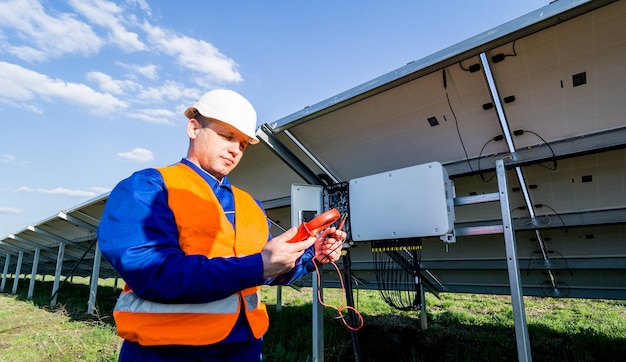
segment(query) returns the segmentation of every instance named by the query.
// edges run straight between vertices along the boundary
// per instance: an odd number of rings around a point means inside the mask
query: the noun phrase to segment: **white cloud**
[[[136,69],[138,73],[149,79],[154,80],[158,78],[157,69],[159,68],[155,65],[148,65],[140,67]]]
[[[6,102],[8,100],[29,100],[35,98],[31,87],[27,86],[23,83],[29,78],[35,77],[37,73],[31,71],[16,65],[0,61],[0,101]]]
[[[98,187],[90,187],[91,190],[96,193],[100,195],[106,193],[112,190],[110,188]]]
[[[166,81],[164,84],[158,87],[150,87],[143,90],[137,95],[137,99],[149,101],[150,103],[161,102],[165,99],[174,101],[179,100],[185,98],[187,91],[184,85],[173,81]]]
[[[125,93],[125,90],[133,90],[137,89],[141,87],[140,85],[130,80],[115,80],[110,76],[106,74],[101,72],[94,71],[87,73],[87,79],[97,82],[99,85],[100,89],[113,94],[120,95]]]
[[[12,101],[21,104],[22,108],[34,107],[31,103],[36,99],[42,98],[58,98],[84,107],[93,113],[102,114],[112,113],[127,108],[128,104],[110,94],[98,92],[83,84],[68,82],[58,79],[52,79],[45,75],[22,67],[17,65],[4,62],[0,62],[0,102]]]
[[[0,156],[0,163],[4,164],[17,165],[28,165],[30,162],[26,160],[20,159],[17,157],[11,154],[4,154]]]
[[[149,5],[145,0],[126,0],[127,2],[133,6],[137,6],[141,9],[149,16],[151,16],[151,9]]]
[[[17,159],[15,156],[8,154],[3,154],[0,158],[0,163],[11,164],[15,164]]]
[[[0,27],[6,28],[16,32],[17,39],[28,44],[17,46],[4,41],[2,46],[6,52],[26,61],[39,62],[52,58],[57,58],[66,54],[74,54],[91,55],[97,53],[102,45],[102,41],[87,24],[79,21],[70,13],[60,13],[55,17],[49,16],[45,11],[40,1],[34,0],[11,0],[0,2]]]
[[[153,64],[144,65],[130,64],[126,64],[122,62],[116,62],[115,64],[123,68],[127,69],[144,77],[151,80],[155,80],[158,79],[157,71],[159,67]]]
[[[154,55],[171,57],[190,73],[197,85],[205,89],[226,82],[241,82],[242,78],[234,61],[223,54],[213,45],[205,41],[178,34],[171,30],[152,25],[146,20],[137,21],[136,15],[144,14],[151,18],[151,9],[145,0],[127,0],[119,3],[108,0],[68,0],[72,13],[52,9],[50,3],[33,0],[0,0],[0,52],[20,53],[20,58],[40,61],[72,53],[91,55],[99,52],[104,43],[91,28],[107,31],[110,42],[129,52],[150,50]],[[133,71],[122,79],[111,72],[94,69],[87,72],[84,83],[51,76],[30,66],[19,65],[0,60],[0,103],[44,115],[47,103],[70,103],[83,107],[93,114],[108,115],[126,110],[134,104],[156,106],[156,111],[133,110],[131,117],[158,124],[173,124],[176,117],[161,110],[168,101],[179,103],[190,103],[189,98],[196,90],[183,83],[167,79],[163,84],[148,86],[138,79],[158,80],[161,65],[114,62],[119,66]],[[130,30],[131,26],[139,30],[141,36],[146,37],[145,44],[138,34]],[[130,7],[138,8],[141,12],[132,13]]]
[[[18,214],[24,212],[24,211],[25,210],[12,207],[6,207],[0,206],[0,214]]]
[[[222,83],[225,82],[238,82],[242,81],[241,74],[235,70],[237,65],[233,60],[225,56],[214,46],[206,41],[194,39],[186,36],[180,36],[168,30],[144,22],[143,28],[148,34],[149,40],[161,51],[176,58],[179,64],[186,68],[202,75],[204,79],[201,78],[197,81],[201,83],[205,81]]]
[[[59,187],[52,189],[35,189],[25,186],[21,186],[14,191],[17,193],[37,193],[55,195],[59,195],[75,197],[94,197],[107,192],[111,189],[100,187],[90,187],[89,190],[74,190],[66,188]]]
[[[129,152],[124,152],[117,154],[122,158],[137,162],[148,162],[154,160],[153,153],[147,149],[141,148],[136,148]]]
[[[145,50],[145,45],[140,41],[137,33],[127,30],[123,24],[123,9],[116,4],[112,2],[101,0],[69,0],[70,4],[73,8],[84,16],[93,23],[105,28],[109,31],[108,37],[110,42],[118,46],[123,50],[128,52]]]
[[[133,118],[141,120],[149,123],[160,124],[172,125],[176,124],[176,119],[181,117],[176,114],[176,113],[166,109],[139,109],[134,113],[130,113],[126,116]]]
[[[58,187],[54,189],[37,189],[37,192],[47,194],[55,195],[59,195],[75,197],[95,197],[96,193],[92,191],[77,190],[73,190],[61,187]]]

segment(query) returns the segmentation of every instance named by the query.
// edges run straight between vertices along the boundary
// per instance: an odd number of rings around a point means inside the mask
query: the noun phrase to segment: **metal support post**
[[[312,336],[313,358],[313,362],[324,362],[324,330],[323,311],[323,307],[319,300],[318,296],[323,297],[323,289],[322,284],[323,280],[322,273],[322,265],[319,266],[319,273],[311,273],[312,281]]]
[[[23,260],[24,255],[24,251],[19,251],[18,258],[15,275],[13,282],[13,286],[12,293],[13,295],[17,294],[17,290],[20,277],[21,273],[21,268]]]
[[[96,307],[97,299],[97,291],[98,287],[99,275],[101,263],[101,256],[102,254],[98,244],[96,242],[96,248],[94,254],[94,258],[91,278],[90,285],[90,291],[88,305],[87,313],[93,315],[97,313]]]
[[[276,312],[280,312],[282,309],[282,285],[281,287],[280,285],[276,287],[276,303],[275,308]]]
[[[2,277],[2,279],[0,283],[0,292],[4,292],[5,284],[6,286],[6,281],[8,273],[8,269],[9,267],[11,254],[9,253],[6,254],[6,255],[4,267]]]
[[[426,304],[424,287],[422,283],[420,283],[419,286],[419,292],[421,296],[420,313],[420,320],[421,330],[423,331],[427,330],[427,317]]]
[[[31,275],[28,292],[27,296],[27,300],[31,300],[33,296],[35,281],[36,281],[37,271],[41,248],[37,247],[35,249],[35,253],[33,259],[33,263],[31,271]]]
[[[59,249],[57,258],[57,262],[55,271],[55,275],[52,292],[52,297],[50,303],[51,307],[56,305],[59,286],[60,282],[60,278],[62,270],[64,256],[64,252],[65,244],[61,242],[59,245]]]
[[[508,195],[508,189],[506,177],[506,171],[504,165],[504,161],[501,159],[496,161],[496,172],[497,176],[503,225],[503,230],[505,242],[508,271],[514,319],[518,356],[518,361],[532,361],[530,349],[529,337],[525,312],[519,269],[516,246],[510,211],[510,207]]]

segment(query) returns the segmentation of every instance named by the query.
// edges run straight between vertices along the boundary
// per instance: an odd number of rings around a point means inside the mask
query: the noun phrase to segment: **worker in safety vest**
[[[287,285],[316,269],[314,264],[339,260],[342,241],[347,234],[332,227],[301,242],[287,242],[297,233],[294,227],[273,239],[269,232],[269,224],[261,204],[244,191],[230,184],[227,176],[238,164],[248,145],[258,143],[255,133],[257,120],[254,108],[244,97],[230,90],[217,89],[207,93],[184,112],[188,120],[186,131],[190,141],[187,156],[175,165],[138,171],[119,183],[109,195],[98,229],[98,246],[126,283],[113,312],[119,335],[124,339],[119,356],[120,361],[261,361],[262,335],[267,331],[269,321],[265,306],[260,300],[260,285]]]

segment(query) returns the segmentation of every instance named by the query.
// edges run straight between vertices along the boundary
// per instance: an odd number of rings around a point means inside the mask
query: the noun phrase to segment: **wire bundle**
[[[375,273],[379,292],[384,301],[389,305],[400,310],[418,310],[421,304],[420,281],[420,268],[421,252],[422,248],[421,239],[393,239],[389,240],[372,241],[371,247],[375,266]]]

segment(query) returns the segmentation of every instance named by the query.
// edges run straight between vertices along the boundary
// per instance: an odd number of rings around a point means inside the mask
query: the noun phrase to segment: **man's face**
[[[249,138],[234,127],[229,124],[214,120],[209,122],[207,126],[203,127],[198,123],[198,127],[191,130],[196,139],[192,138],[193,145],[191,152],[192,161],[196,161],[200,167],[218,179],[228,175],[238,164],[249,142]]]

